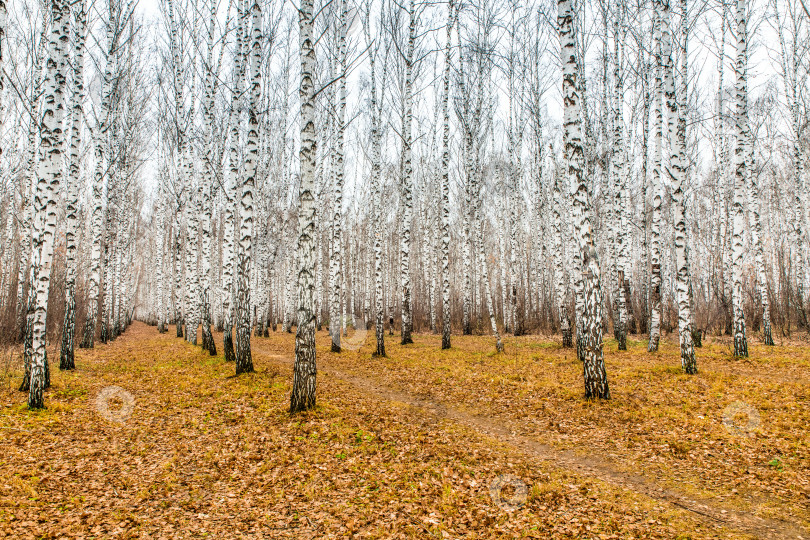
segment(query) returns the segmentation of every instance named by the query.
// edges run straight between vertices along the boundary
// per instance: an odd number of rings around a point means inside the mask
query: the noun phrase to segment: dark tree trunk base
[[[73,351],[69,351],[66,355],[64,350],[60,359],[60,364],[59,368],[64,371],[67,370],[75,370],[75,361]]]
[[[703,347],[702,346],[702,332],[699,330],[693,330],[691,331],[692,337],[692,339],[694,347],[699,348]]]
[[[72,333],[69,329],[63,333],[63,337],[60,352],[60,364],[59,366],[60,370],[71,370],[75,369],[75,361],[73,344]]]
[[[93,342],[94,334],[94,327],[88,318],[83,331],[83,336],[82,340],[79,345],[79,348],[85,349],[86,348],[93,348],[94,344]]]
[[[562,348],[569,348],[573,347],[573,338],[572,333],[570,329],[562,331]]]
[[[211,356],[216,356],[217,352],[216,345],[209,326],[205,325],[203,326],[202,347],[203,349],[208,351]]]
[[[295,347],[295,358],[293,384],[290,397],[290,415],[315,408],[316,404],[317,375],[315,341],[315,323],[313,315],[304,315],[301,320],[303,324],[297,328]]]
[[[771,326],[769,324],[765,324],[763,331],[763,341],[766,346],[774,346],[775,344],[773,339],[772,334]]]
[[[224,330],[223,341],[224,352],[225,362],[235,362],[235,352],[232,339],[232,332],[230,328]]]
[[[44,359],[44,380],[43,389],[47,389],[51,387],[51,383],[49,363],[47,352],[46,349]]]
[[[693,375],[698,373],[697,368],[695,364],[694,356],[692,356],[691,360],[683,363],[682,364],[683,373]]]
[[[376,320],[375,330],[376,344],[376,348],[375,352],[373,356],[378,357],[386,357],[385,344],[385,333],[384,329],[383,316],[381,312]]]
[[[236,367],[236,376],[245,373],[251,373],[255,372],[251,359],[241,361],[241,363],[237,358]]]
[[[735,337],[734,344],[734,358],[744,358],[748,357],[747,341],[745,337]]]
[[[250,326],[236,327],[236,348],[235,352],[236,374],[251,373],[255,371],[252,360],[250,337]]]

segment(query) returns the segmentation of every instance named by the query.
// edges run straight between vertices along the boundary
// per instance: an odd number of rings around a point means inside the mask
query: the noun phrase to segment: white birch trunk
[[[347,0],[342,0],[340,4],[338,67],[339,72],[338,107],[335,123],[336,138],[335,147],[333,212],[332,219],[332,239],[333,249],[330,259],[330,288],[331,294],[329,327],[331,338],[331,352],[340,352],[340,325],[336,323],[340,318],[340,301],[343,278],[341,270],[342,248],[342,219],[344,171],[344,153],[346,102],[347,48],[347,20],[349,7]]]
[[[625,168],[626,158],[625,154],[624,123],[624,95],[623,76],[621,66],[620,41],[626,36],[626,32],[620,32],[624,27],[619,14],[614,14],[614,42],[613,61],[614,65],[613,112],[613,141],[612,164],[613,170],[615,223],[617,296],[617,302],[618,312],[615,316],[615,321],[618,325],[617,333],[618,350],[626,350],[628,318],[627,298],[624,293],[629,286],[629,281],[625,273],[628,260],[628,253],[625,213],[626,187]],[[621,13],[621,6],[614,8]]]
[[[32,323],[32,350],[28,404],[29,409],[39,409],[44,407],[43,391],[48,385],[46,349],[46,320],[56,228],[57,201],[63,174],[64,154],[64,132],[63,128],[66,51],[69,38],[68,7],[62,0],[52,0],[50,4],[52,26],[49,34],[48,57],[45,68],[43,110],[40,130],[41,136],[40,143],[41,155],[37,168],[37,183],[35,208],[32,263],[33,271],[32,286],[35,290]]]
[[[654,22],[655,58],[655,77],[653,95],[653,104],[654,128],[652,190],[653,194],[652,207],[652,216],[650,230],[650,315],[648,352],[656,352],[659,347],[662,300],[661,249],[661,209],[663,197],[663,190],[661,173],[663,136],[662,83],[661,20],[659,10],[656,9]]]
[[[441,271],[442,293],[442,349],[449,349],[451,345],[450,277],[449,264],[450,233],[449,174],[449,164],[450,160],[449,149],[450,122],[449,111],[450,80],[452,47],[452,29],[455,25],[457,11],[454,0],[449,0],[448,9],[448,21],[446,27],[446,38],[444,56],[443,90],[442,97],[442,147],[441,170],[441,199],[440,203],[441,221]]]
[[[301,72],[300,92],[301,110],[300,184],[299,191],[298,240],[297,250],[298,254],[297,282],[298,290],[298,324],[296,333],[294,375],[290,406],[291,413],[312,409],[316,403],[316,380],[317,374],[315,340],[314,284],[315,270],[315,208],[314,199],[317,144],[315,122],[315,91],[313,78],[316,61],[313,39],[313,0],[301,0],[299,10],[299,29]]]
[[[553,201],[552,210],[553,214],[554,242],[555,285],[557,309],[563,347],[573,347],[571,325],[566,292],[568,279],[565,272],[564,255],[564,238],[562,218],[560,210],[563,205],[561,194],[559,174],[556,166],[553,171]]]
[[[734,353],[734,357],[748,357],[748,352],[743,304],[742,271],[744,252],[745,215],[744,201],[748,170],[748,149],[750,135],[748,119],[747,72],[748,50],[747,23],[747,0],[736,0],[736,44],[735,83],[736,103],[735,126],[735,147],[734,156],[735,172],[732,220],[733,228],[732,257],[732,296]]]
[[[239,107],[242,88],[241,83],[243,76],[243,43],[244,27],[243,0],[237,0],[237,19],[232,78],[233,90],[231,96],[229,115],[230,138],[229,143],[229,167],[225,177],[223,192],[224,197],[223,248],[223,293],[222,297],[224,321],[223,334],[224,357],[226,361],[236,361],[233,339],[234,262],[236,217],[235,212],[237,185],[239,178]]]
[[[251,352],[250,337],[251,314],[250,309],[250,281],[254,209],[253,193],[258,162],[258,110],[260,94],[261,34],[261,13],[258,0],[253,0],[250,10],[251,20],[250,45],[248,51],[250,83],[248,89],[249,102],[248,115],[248,131],[244,174],[242,180],[239,208],[239,242],[237,258],[236,317],[236,338],[235,349],[237,374],[254,371]]]
[[[599,263],[594,245],[590,220],[589,191],[584,171],[584,153],[582,141],[580,89],[577,79],[579,61],[576,43],[576,27],[573,21],[575,14],[571,0],[558,0],[558,22],[561,47],[563,101],[564,105],[564,152],[568,176],[574,189],[574,205],[577,209],[575,226],[582,267],[578,269],[582,274],[584,303],[582,315],[583,343],[584,354],[583,365],[586,399],[596,398],[609,399],[609,391],[603,356],[602,329],[602,296]]]
[[[87,26],[86,19],[86,0],[80,0],[76,8],[74,24],[74,48],[71,93],[71,112],[70,146],[68,164],[65,243],[66,247],[65,276],[65,314],[63,326],[60,360],[60,369],[66,370],[75,369],[74,356],[75,318],[76,306],[75,298],[77,217],[79,197],[79,149],[81,142],[81,127],[83,112],[84,84],[84,49]]]
[[[672,34],[670,26],[670,7],[669,0],[660,1],[662,12],[662,47],[664,92],[667,112],[667,125],[670,143],[670,158],[667,164],[666,173],[672,189],[672,206],[675,247],[675,298],[678,308],[678,324],[682,370],[690,375],[697,373],[691,324],[691,308],[689,298],[689,267],[687,257],[686,232],[686,202],[684,198],[685,170],[684,164],[685,154],[685,131],[686,127],[684,104],[679,102],[675,89],[674,68],[672,57]],[[685,104],[687,82],[683,81],[683,98]]]
[[[402,215],[402,232],[400,246],[400,277],[402,310],[401,325],[401,344],[406,345],[412,343],[412,298],[410,268],[411,257],[410,253],[411,245],[413,171],[412,158],[413,86],[414,51],[416,36],[416,13],[414,0],[410,0],[408,9],[409,17],[409,32],[405,60],[403,136],[403,168],[402,191],[403,208]]]
[[[214,28],[216,24],[217,4],[216,0],[211,0],[209,6],[210,11],[207,36],[208,48],[206,57],[203,101],[204,143],[202,166],[201,201],[202,208],[201,225],[201,246],[200,257],[201,261],[200,284],[200,321],[202,328],[202,348],[208,351],[211,356],[216,356],[216,346],[211,331],[211,293],[210,286],[212,250],[211,245],[212,202],[211,195],[215,183],[214,161],[214,134],[213,130],[215,97],[214,92],[214,68],[213,64]]]

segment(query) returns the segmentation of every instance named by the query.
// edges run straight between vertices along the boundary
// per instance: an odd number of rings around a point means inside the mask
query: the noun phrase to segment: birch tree
[[[662,162],[663,132],[663,114],[662,103],[663,95],[662,38],[660,10],[655,9],[653,28],[655,45],[655,72],[653,98],[653,133],[654,141],[653,145],[652,208],[652,215],[650,231],[650,290],[650,328],[648,348],[648,352],[654,352],[658,350],[660,335],[661,311],[661,289],[662,285],[661,266],[661,210],[663,195],[663,190],[661,170]]]
[[[250,335],[251,321],[250,304],[250,278],[253,232],[253,220],[254,206],[253,193],[259,156],[258,110],[260,95],[260,71],[262,55],[261,12],[258,0],[253,0],[249,11],[251,16],[249,43],[247,58],[248,62],[249,84],[247,90],[249,99],[248,114],[248,128],[245,163],[245,170],[242,177],[241,193],[239,203],[239,242],[237,258],[236,304],[236,326],[235,361],[237,374],[254,371],[251,352]]]
[[[313,78],[316,59],[313,38],[313,0],[302,0],[299,9],[299,21],[301,76],[299,93],[301,104],[300,120],[301,124],[300,175],[297,252],[298,256],[297,281],[298,295],[298,325],[296,330],[294,375],[289,412],[294,413],[314,408],[316,403],[316,381],[317,373],[316,362],[314,292],[315,256],[315,210],[314,197],[317,142],[315,120],[315,91]]]
[[[417,14],[414,0],[410,0],[408,6],[408,35],[406,49],[403,58],[405,65],[403,107],[402,148],[403,172],[401,189],[402,205],[402,230],[400,244],[400,267],[401,317],[401,344],[405,345],[413,342],[411,335],[412,331],[412,296],[410,271],[411,253],[411,234],[413,203],[413,177],[412,154],[413,137],[412,133],[413,113],[413,85],[415,56],[414,55],[417,27]]]
[[[57,199],[63,178],[64,149],[63,122],[65,110],[65,78],[67,43],[69,39],[69,7],[61,0],[52,0],[49,5],[51,16],[51,28],[49,34],[48,55],[45,67],[43,108],[40,126],[40,158],[38,162],[34,221],[34,237],[32,261],[32,286],[35,290],[34,297],[31,335],[32,349],[28,403],[29,409],[39,409],[44,407],[43,391],[48,382],[46,348],[46,322],[56,226]]]
[[[200,296],[202,337],[202,348],[208,351],[211,356],[216,356],[216,346],[211,331],[211,292],[210,288],[212,247],[211,249],[212,192],[214,188],[213,131],[215,96],[214,79],[217,74],[213,65],[214,31],[216,23],[217,5],[216,0],[210,0],[209,7],[210,12],[208,25],[207,42],[208,46],[205,63],[205,72],[203,106],[204,136],[203,164],[203,171],[200,194],[203,213],[201,217],[201,254]]]
[[[74,53],[72,58],[71,111],[70,140],[67,171],[66,223],[65,240],[66,250],[65,273],[65,310],[60,359],[60,369],[67,370],[74,369],[74,346],[76,301],[75,296],[77,235],[80,172],[79,167],[79,148],[81,144],[81,129],[83,117],[84,85],[84,51],[87,27],[86,16],[86,1],[82,0],[75,7],[73,26]]]
[[[748,43],[747,30],[747,0],[736,0],[736,36],[735,89],[736,99],[734,164],[735,168],[733,205],[732,284],[734,357],[747,357],[748,353],[743,302],[742,270],[744,251],[743,239],[745,224],[744,199],[747,182],[747,165],[749,138],[747,80]]]
[[[449,109],[450,81],[452,54],[452,30],[456,23],[457,9],[454,0],[448,0],[448,17],[446,25],[446,37],[444,53],[444,67],[442,85],[441,107],[442,115],[442,139],[440,212],[441,216],[441,272],[442,294],[442,349],[449,349],[451,344],[450,276],[449,265],[450,231],[450,205],[449,196],[450,186],[449,173],[450,157],[449,153],[450,123]]]
[[[563,262],[564,254],[564,246],[563,242],[564,232],[561,209],[563,205],[558,168],[555,166],[553,170],[553,202],[552,209],[553,213],[554,241],[555,276],[556,280],[555,287],[558,315],[563,347],[572,347],[573,343],[570,317],[568,311],[566,289],[566,274],[564,270],[565,266]]]
[[[372,38],[370,22],[372,2],[366,5],[364,29],[369,50],[370,92],[369,105],[370,111],[371,178],[373,194],[372,224],[373,234],[375,301],[375,329],[376,347],[374,355],[380,357],[386,357],[385,349],[383,281],[382,210],[383,206],[382,193],[382,162],[381,150],[383,134],[382,118],[387,68],[387,48],[381,59],[380,35]],[[378,74],[381,70],[380,96],[377,90]],[[380,59],[383,63],[377,68]]]
[[[621,51],[626,35],[623,17],[623,3],[619,2],[614,8],[613,35],[613,50],[614,84],[612,101],[613,111],[613,142],[612,161],[615,219],[617,224],[616,237],[617,300],[618,312],[616,319],[618,326],[618,350],[627,350],[628,299],[625,295],[625,290],[629,287],[625,272],[625,268],[628,262],[625,208],[626,190],[624,120],[624,89]]]
[[[685,170],[684,164],[685,156],[685,135],[686,123],[683,108],[683,103],[679,103],[675,88],[672,54],[672,33],[670,27],[670,11],[669,0],[661,0],[662,16],[662,45],[664,92],[667,111],[667,125],[670,143],[670,158],[667,164],[666,172],[668,180],[672,188],[672,200],[675,247],[676,296],[678,307],[678,322],[682,370],[690,375],[697,373],[692,334],[689,293],[689,267],[687,257],[686,234],[686,202],[684,196]],[[683,90],[681,98],[685,101],[687,85],[685,79],[682,83]],[[682,54],[688,53],[683,49]]]
[[[582,140],[580,89],[577,79],[579,58],[576,42],[576,26],[573,22],[577,15],[570,0],[558,0],[558,25],[560,38],[562,71],[564,157],[567,175],[574,189],[575,229],[582,267],[578,270],[583,274],[584,302],[581,327],[584,331],[582,338],[585,352],[583,366],[586,398],[610,399],[610,395],[604,363],[602,335],[602,299],[600,266],[593,239],[590,217],[590,192],[584,173],[584,154]]]
[[[346,120],[346,94],[347,56],[348,4],[347,0],[341,0],[338,36],[338,108],[335,128],[336,132],[334,198],[332,202],[334,209],[332,217],[332,236],[333,250],[330,261],[330,286],[332,297],[330,305],[330,322],[329,327],[332,340],[332,352],[340,352],[340,308],[341,288],[340,284],[342,280],[341,269],[342,245],[342,211],[343,203],[345,124]]]
[[[244,73],[243,43],[244,29],[244,0],[237,0],[237,16],[232,73],[232,88],[228,124],[230,133],[228,145],[229,165],[223,188],[224,201],[223,220],[223,293],[222,297],[224,322],[223,327],[223,344],[225,361],[236,361],[233,339],[234,259],[235,243],[234,239],[236,222],[235,212],[237,184],[240,178],[239,159],[239,109]]]

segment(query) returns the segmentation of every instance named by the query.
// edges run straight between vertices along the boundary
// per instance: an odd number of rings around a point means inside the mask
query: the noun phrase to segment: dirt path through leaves
[[[717,523],[734,530],[751,534],[764,539],[810,539],[810,532],[788,521],[767,519],[745,512],[717,506],[710,500],[694,498],[669,488],[664,488],[647,478],[618,470],[608,461],[592,454],[580,455],[570,451],[561,450],[509,431],[498,418],[470,414],[435,400],[430,395],[416,395],[395,390],[374,379],[346,373],[329,365],[328,361],[320,357],[318,369],[320,373],[345,381],[374,398],[404,403],[417,408],[430,417],[446,418],[469,427],[482,434],[493,437],[518,449],[533,457],[576,472],[581,475],[591,477],[675,506],[694,514],[704,521]],[[284,364],[291,365],[294,359],[266,351],[267,357]],[[260,341],[257,348],[263,347]]]

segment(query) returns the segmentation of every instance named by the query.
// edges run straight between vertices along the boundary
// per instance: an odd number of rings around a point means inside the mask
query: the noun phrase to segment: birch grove
[[[669,343],[677,343],[683,374],[698,374],[703,339],[728,340],[733,357],[755,356],[759,345],[777,346],[808,333],[808,85],[810,25],[800,0],[620,1],[444,2],[369,0],[304,0],[299,6],[266,0],[161,0],[151,15],[130,0],[22,2],[0,2],[0,324],[9,343],[18,344],[29,408],[43,408],[52,358],[67,371],[81,366],[74,348],[93,348],[118,338],[135,318],[147,322],[231,363],[237,376],[254,372],[253,358],[271,332],[296,333],[291,413],[314,408],[321,333],[329,337],[329,355],[386,355],[437,336],[436,346],[449,351],[465,335],[487,335],[494,355],[552,335],[564,348],[576,347],[587,398],[610,399],[608,363],[639,343],[661,363],[676,365]]]
[[[84,93],[84,54],[87,26],[86,2],[82,0],[74,9],[72,22],[74,48],[73,53],[70,104],[70,139],[67,169],[68,173],[66,190],[65,211],[65,247],[66,251],[65,266],[65,311],[60,356],[60,369],[75,369],[74,346],[76,309],[75,284],[77,270],[76,266],[79,182],[79,155],[81,139]]]

